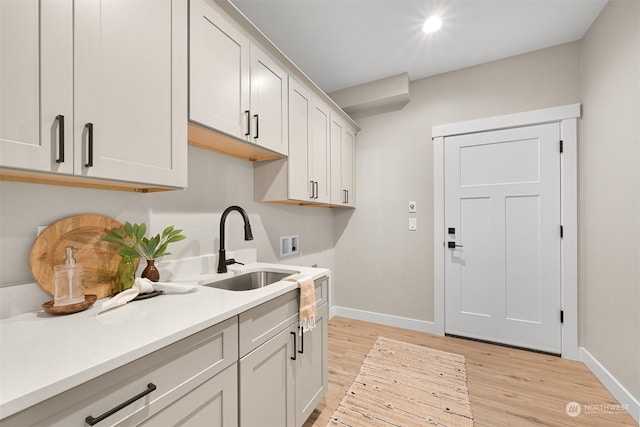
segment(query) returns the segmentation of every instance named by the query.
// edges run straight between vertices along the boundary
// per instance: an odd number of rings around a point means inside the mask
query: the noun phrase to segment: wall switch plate
[[[417,229],[417,218],[409,218],[409,231],[416,231]]]
[[[299,253],[299,239],[298,235],[292,235],[290,236],[284,236],[280,237],[280,256],[283,257],[293,255]]]
[[[409,213],[416,213],[417,205],[416,206],[416,201],[409,201],[408,207],[409,209]]]

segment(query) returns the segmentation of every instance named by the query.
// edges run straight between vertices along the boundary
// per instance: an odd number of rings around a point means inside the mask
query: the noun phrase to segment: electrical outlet
[[[416,201],[409,201],[408,207],[409,209],[409,213],[416,213],[417,209]]]

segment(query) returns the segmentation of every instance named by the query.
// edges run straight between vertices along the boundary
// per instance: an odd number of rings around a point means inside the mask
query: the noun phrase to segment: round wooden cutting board
[[[109,217],[98,215],[80,215],[70,217],[57,221],[40,234],[33,244],[30,254],[30,264],[32,273],[35,280],[45,291],[53,296],[54,290],[54,266],[63,264],[65,257],[65,247],[70,246],[75,247],[74,256],[78,264],[82,264],[84,269],[84,278],[85,294],[96,294],[98,299],[110,296],[112,292],[112,288],[117,276],[117,268],[121,258],[117,253],[118,245],[101,240],[115,227],[123,228],[121,223]],[[136,269],[140,260],[134,258]]]

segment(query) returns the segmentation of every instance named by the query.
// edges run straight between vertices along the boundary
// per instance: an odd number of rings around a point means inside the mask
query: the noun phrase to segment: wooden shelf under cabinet
[[[209,129],[193,123],[189,123],[188,128],[188,141],[190,145],[209,150],[237,158],[254,162],[279,159],[285,156],[271,151],[258,146]]]
[[[75,175],[62,175],[49,173],[0,168],[0,181],[9,181],[36,184],[54,185],[61,186],[97,189],[146,193],[175,190],[179,188],[152,186],[146,186],[145,184],[105,180],[104,179],[86,178]]]

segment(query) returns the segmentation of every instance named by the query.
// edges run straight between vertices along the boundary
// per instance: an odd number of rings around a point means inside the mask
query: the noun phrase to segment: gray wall
[[[277,261],[279,256],[279,236],[296,234],[300,236],[301,255],[283,258],[284,263],[310,265],[316,263],[322,267],[333,268],[333,212],[329,209],[261,204],[253,202],[253,167],[251,163],[189,146],[189,185],[187,190],[142,194],[8,182],[0,182],[0,285],[33,282],[29,266],[29,253],[36,236],[37,225],[46,225],[68,216],[86,213],[95,213],[110,216],[120,221],[146,222],[155,234],[171,223],[183,229],[188,238],[169,247],[172,254],[163,260],[218,252],[219,216],[228,205],[237,204],[245,208],[250,215],[255,241],[243,242],[242,219],[234,212],[227,219],[227,250],[256,247],[260,261]]]
[[[433,272],[433,155],[430,127],[448,123],[580,102],[580,42],[576,42],[411,82],[409,104],[400,111],[358,119],[362,129],[357,138],[357,209],[353,212],[336,212],[336,259],[334,305],[426,321],[434,321]],[[408,203],[411,199],[417,201],[418,231],[408,231]]]
[[[583,40],[582,53],[582,85],[583,117],[581,124],[579,168],[580,172],[580,277],[580,343],[632,394],[640,401],[640,1],[610,1]]]

